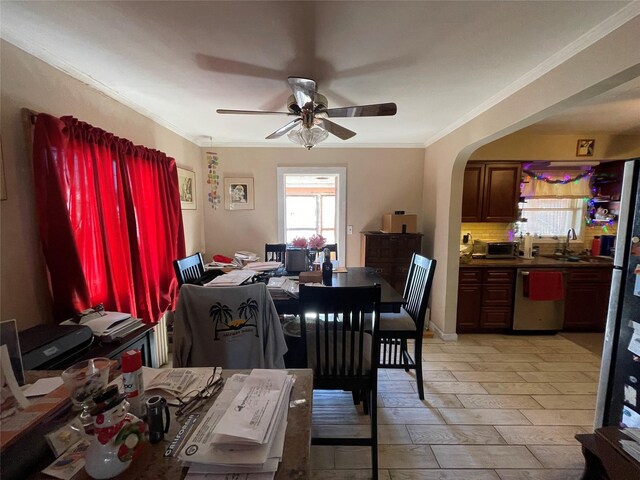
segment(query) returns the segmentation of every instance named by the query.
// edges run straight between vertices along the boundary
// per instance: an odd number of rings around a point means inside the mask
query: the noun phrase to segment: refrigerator
[[[634,159],[625,163],[618,227],[615,244],[614,266],[607,319],[601,369],[599,380],[596,405],[595,427],[610,426],[640,427],[640,186],[640,159]]]

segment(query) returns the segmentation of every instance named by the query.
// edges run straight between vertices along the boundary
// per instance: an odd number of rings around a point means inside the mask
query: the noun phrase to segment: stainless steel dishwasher
[[[515,298],[513,326],[513,332],[533,332],[538,331],[542,332],[557,331],[562,330],[564,321],[564,300],[552,301],[533,301],[524,296],[523,287],[524,277],[529,275],[529,269],[517,269]],[[536,271],[561,271],[563,274],[563,279],[566,279],[566,271],[555,268],[556,269],[536,269]]]

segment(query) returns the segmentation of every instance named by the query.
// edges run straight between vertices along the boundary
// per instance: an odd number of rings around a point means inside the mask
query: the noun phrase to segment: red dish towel
[[[531,271],[529,275],[524,278],[523,294],[533,301],[555,301],[564,299],[563,276],[562,272],[556,271]]]

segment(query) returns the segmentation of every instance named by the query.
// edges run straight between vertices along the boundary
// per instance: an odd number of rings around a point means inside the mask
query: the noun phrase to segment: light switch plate
[[[348,225],[347,228],[347,233],[348,235],[352,235],[353,233],[353,227],[352,225]]]

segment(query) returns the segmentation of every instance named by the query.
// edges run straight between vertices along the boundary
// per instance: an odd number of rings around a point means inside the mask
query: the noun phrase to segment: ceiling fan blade
[[[316,90],[316,82],[310,79],[301,77],[288,77],[288,82],[293,92],[298,106],[302,108],[309,103],[312,109]]]
[[[287,133],[298,125],[303,120],[300,118],[296,118],[296,119],[288,123],[265,138],[268,139],[274,139],[282,136]]]
[[[392,116],[396,114],[397,110],[397,105],[394,103],[382,103],[384,104],[379,104],[333,108],[322,110],[317,113],[326,113],[328,117],[332,118],[341,117],[357,117],[380,116]]]
[[[356,133],[329,120],[324,118],[318,120],[321,121],[323,128],[332,134],[343,140],[346,140],[356,135]]]
[[[288,112],[263,111],[241,110],[217,109],[215,113],[222,114],[233,114],[256,115],[293,115],[292,113]]]

